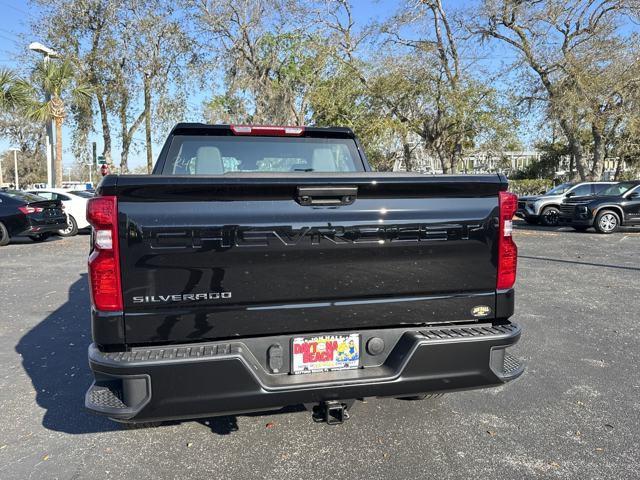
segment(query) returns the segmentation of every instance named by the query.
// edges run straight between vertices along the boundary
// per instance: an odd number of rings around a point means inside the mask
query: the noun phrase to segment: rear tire
[[[62,230],[58,230],[57,234],[62,237],[69,237],[77,235],[78,231],[78,227],[76,222],[73,216],[69,215],[67,217],[68,219],[67,228]]]
[[[558,225],[560,212],[558,208],[553,206],[550,206],[543,209],[540,219],[543,226],[554,227]]]
[[[620,219],[619,215],[615,212],[611,210],[605,210],[598,213],[595,221],[594,226],[599,233],[606,234],[610,234],[615,232],[619,228],[620,224]]]
[[[10,237],[7,229],[4,225],[4,224],[0,222],[0,247],[3,246],[7,245],[10,241]]]

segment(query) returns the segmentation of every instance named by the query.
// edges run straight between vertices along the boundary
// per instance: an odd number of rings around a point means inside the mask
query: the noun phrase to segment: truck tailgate
[[[495,311],[498,191],[506,189],[506,180],[499,175],[430,177],[425,175],[372,173],[314,174],[228,174],[216,177],[119,176],[112,185],[104,184],[102,193],[118,196],[120,251],[126,341],[129,345],[277,334],[326,331],[475,320],[471,309],[482,304]],[[306,204],[300,197],[300,188],[341,186],[358,189],[347,204],[322,205]]]

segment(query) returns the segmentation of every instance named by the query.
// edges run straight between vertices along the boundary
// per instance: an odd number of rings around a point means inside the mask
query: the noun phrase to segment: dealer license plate
[[[297,374],[352,369],[358,368],[360,357],[360,335],[355,333],[350,335],[332,335],[308,337],[298,337],[293,339],[292,352],[292,373]]]

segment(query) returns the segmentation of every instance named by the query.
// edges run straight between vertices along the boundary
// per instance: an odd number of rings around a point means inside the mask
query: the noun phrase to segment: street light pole
[[[91,163],[88,164],[89,168],[89,184],[90,182],[93,186],[92,177],[92,172],[93,164]]]
[[[15,189],[18,190],[19,188],[18,164],[17,161],[17,152],[20,150],[17,148],[12,148],[9,150],[13,151],[14,155],[14,179]]]
[[[47,185],[51,188],[56,187],[55,182],[55,174],[53,176],[55,155],[53,145],[53,121],[52,119],[46,122],[46,151],[47,173]],[[30,50],[35,51],[44,55],[44,62],[46,66],[49,62],[51,58],[58,58],[59,54],[54,50],[47,47],[37,42],[32,42],[29,46]],[[47,91],[46,96],[46,101],[50,102],[50,95]]]

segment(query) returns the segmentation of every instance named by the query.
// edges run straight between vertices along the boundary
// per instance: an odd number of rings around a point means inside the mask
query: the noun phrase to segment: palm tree
[[[71,62],[66,60],[61,62],[48,61],[37,64],[32,75],[31,83],[23,82],[17,82],[17,88],[23,96],[27,98],[24,109],[27,116],[33,120],[46,122],[53,120],[55,125],[56,145],[55,165],[54,166],[56,187],[63,183],[62,156],[62,126],[66,116],[69,102],[85,105],[90,102],[92,92],[90,87],[76,80],[75,73]]]
[[[3,112],[16,109],[24,105],[25,101],[24,91],[19,86],[21,81],[12,70],[4,68],[0,69],[0,112]]]

